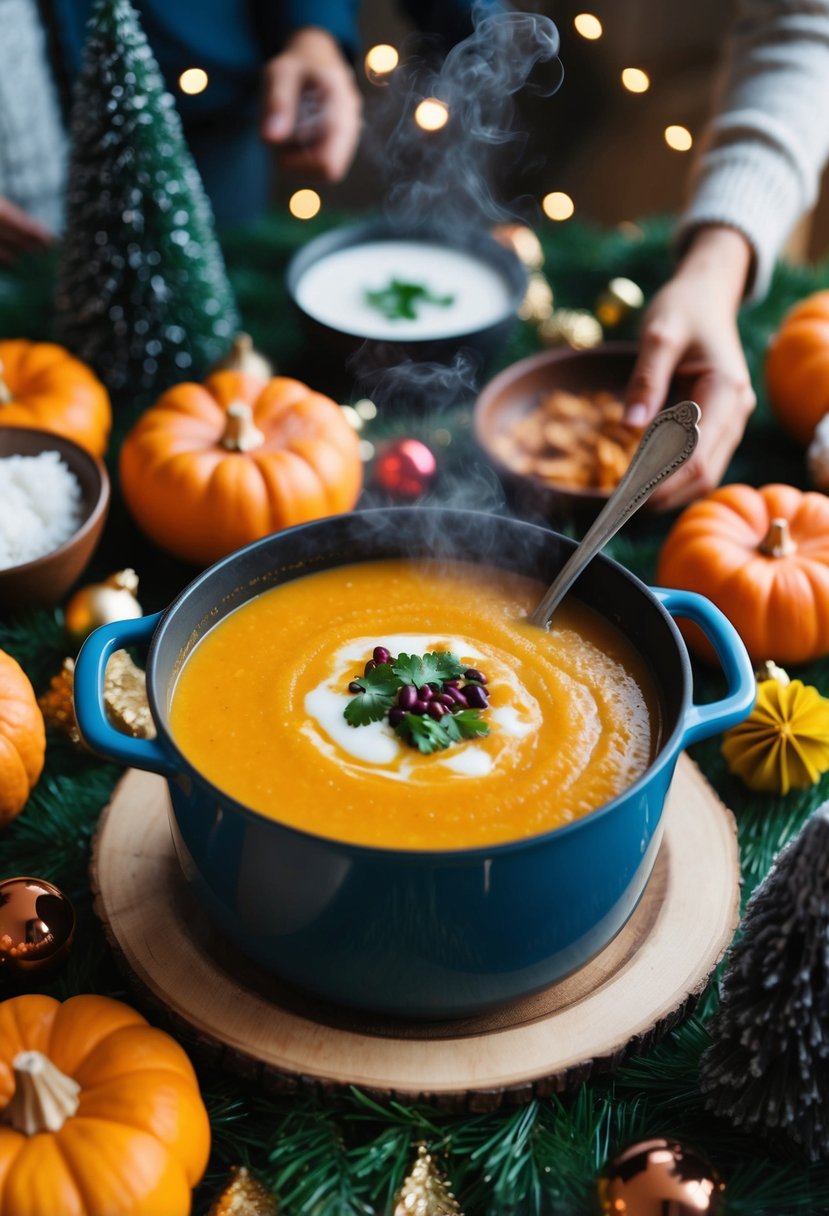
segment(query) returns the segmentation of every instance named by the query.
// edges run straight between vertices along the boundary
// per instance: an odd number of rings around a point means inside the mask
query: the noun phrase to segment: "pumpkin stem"
[[[797,546],[791,537],[788,520],[784,518],[776,518],[771,520],[768,532],[758,547],[760,552],[772,558],[778,558],[788,556],[797,551]]]
[[[4,367],[1,359],[0,362],[0,405],[10,404],[13,400],[13,395],[7,384],[2,378]]]
[[[255,425],[250,405],[241,401],[231,402],[227,408],[225,429],[220,441],[221,445],[231,451],[248,452],[262,445],[265,439],[264,433]]]
[[[3,1121],[22,1133],[29,1136],[44,1132],[58,1132],[68,1118],[75,1114],[79,1105],[80,1086],[75,1080],[61,1072],[47,1056],[37,1050],[21,1051],[12,1060],[15,1082],[14,1093],[3,1114]]]

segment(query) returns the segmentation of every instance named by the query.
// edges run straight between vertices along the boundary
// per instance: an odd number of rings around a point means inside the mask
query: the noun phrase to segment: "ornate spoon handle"
[[[533,624],[543,628],[547,626],[554,611],[582,570],[595,555],[641,506],[656,486],[680,467],[693,452],[699,437],[698,423],[701,415],[700,407],[694,401],[685,401],[659,412],[646,430],[626,472],[587,532],[528,619]]]

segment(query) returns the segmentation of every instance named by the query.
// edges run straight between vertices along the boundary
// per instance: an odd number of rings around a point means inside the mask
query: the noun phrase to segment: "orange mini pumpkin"
[[[781,425],[794,439],[805,447],[810,443],[817,425],[829,410],[829,290],[823,290],[806,297],[785,314],[767,349],[765,371],[770,404]]]
[[[99,458],[105,453],[112,422],[111,406],[107,390],[90,368],[57,344],[16,339],[0,341],[0,425],[30,427],[56,433],[73,440]]]
[[[771,658],[782,664],[802,663],[829,653],[829,498],[817,492],[803,492],[789,485],[773,484],[757,489],[739,483],[721,487],[684,510],[662,544],[656,578],[661,585],[696,591],[711,599],[733,623],[756,664]],[[695,628],[686,632],[691,645],[705,658],[711,657],[711,648]]]
[[[0,649],[0,826],[15,818],[23,808],[43,769],[45,754],[45,729],[43,717],[28,677],[16,660]]]
[[[285,527],[352,509],[362,486],[362,467],[356,435],[336,403],[296,380],[278,376],[266,382],[241,372],[223,370],[210,375],[204,384],[184,383],[169,390],[138,421],[123,442],[120,458],[121,488],[130,510],[142,530],[160,547],[189,562],[207,564],[245,544]]]
[[[0,1216],[163,1216],[184,1216],[191,1211],[191,1191],[204,1174],[210,1146],[209,1124],[192,1065],[183,1050],[166,1032],[150,1027],[138,1013],[116,1000],[92,995],[75,996],[61,1003],[50,996],[32,994],[15,997],[0,1003]]]

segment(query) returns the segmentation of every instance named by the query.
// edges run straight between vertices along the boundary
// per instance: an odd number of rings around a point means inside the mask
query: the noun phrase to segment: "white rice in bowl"
[[[56,450],[47,450],[35,456],[12,455],[0,459],[0,569],[6,569],[32,561],[53,551],[68,541],[80,525],[82,516],[82,495],[80,483]]]

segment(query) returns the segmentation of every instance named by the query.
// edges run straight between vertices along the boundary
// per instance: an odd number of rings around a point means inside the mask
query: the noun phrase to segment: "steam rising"
[[[453,232],[466,249],[475,230],[488,234],[494,224],[517,219],[517,202],[500,196],[509,175],[507,171],[526,151],[529,139],[516,123],[516,95],[525,88],[549,97],[559,88],[562,78],[557,27],[544,15],[507,11],[492,13],[480,3],[473,11],[473,34],[453,47],[437,67],[422,61],[396,73],[391,87],[404,90],[397,98],[399,117],[381,152],[387,182],[385,203],[388,220],[401,235],[426,230],[452,243]],[[375,341],[366,343],[349,361],[362,393],[372,397],[383,411],[407,409],[435,417],[442,409],[474,401],[482,356],[471,349],[462,350],[449,361],[415,362],[408,347]],[[444,505],[497,513],[504,505],[503,489],[495,472],[483,464],[467,466],[442,498]],[[423,131],[413,119],[415,107],[426,96],[445,103],[450,119],[440,130]],[[436,552],[440,552],[439,524],[434,539]]]
[[[479,5],[473,13],[474,33],[451,49],[437,69],[421,65],[408,81],[409,95],[401,106],[401,116],[383,151],[388,179],[387,208],[398,224],[412,228],[488,225],[514,218],[511,201],[498,198],[494,179],[504,160],[494,152],[510,144],[515,156],[527,146],[526,133],[515,129],[515,96],[525,85],[548,96],[556,91],[564,75],[558,57],[559,35],[549,17],[531,13],[501,12],[481,16],[487,11]],[[418,100],[431,95],[448,105],[449,121],[440,132],[423,133],[411,117]]]

